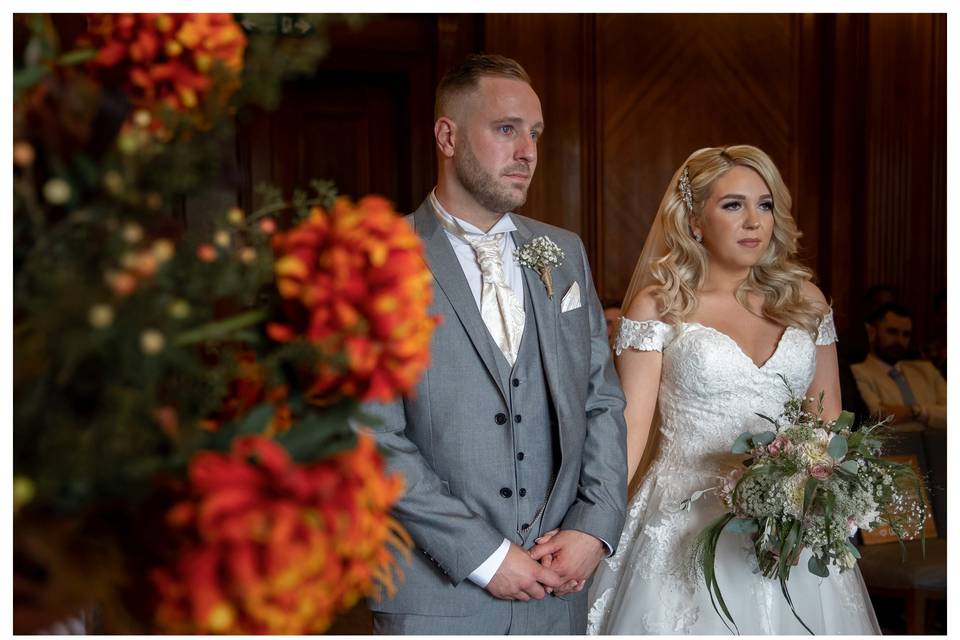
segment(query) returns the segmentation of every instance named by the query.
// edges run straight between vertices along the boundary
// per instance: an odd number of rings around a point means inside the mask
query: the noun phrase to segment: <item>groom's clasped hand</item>
[[[537,539],[534,547],[527,551],[516,545],[511,545],[503,564],[487,586],[487,590],[495,597],[516,600],[542,599],[548,594],[562,596],[582,590],[588,578],[604,555],[604,548],[601,542],[591,535],[574,530],[564,530],[554,529]]]

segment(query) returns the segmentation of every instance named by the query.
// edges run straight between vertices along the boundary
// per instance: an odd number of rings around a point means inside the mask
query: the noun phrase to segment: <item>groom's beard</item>
[[[527,191],[527,185],[520,188],[509,187],[498,183],[496,179],[481,166],[467,139],[463,138],[462,152],[454,156],[454,164],[457,177],[466,190],[474,197],[479,204],[489,211],[502,214],[515,210],[525,203]]]

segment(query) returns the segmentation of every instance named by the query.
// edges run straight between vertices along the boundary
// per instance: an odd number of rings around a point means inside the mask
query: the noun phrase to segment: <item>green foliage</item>
[[[839,460],[844,458],[848,450],[848,442],[847,438],[841,435],[835,435],[830,441],[828,448],[828,452],[834,459]]]
[[[313,206],[329,207],[337,192],[330,181],[316,180],[286,203],[277,188],[262,187],[263,208],[228,218],[228,211],[209,211],[212,236],[190,237],[174,212],[176,203],[221,180],[221,159],[234,153],[236,114],[244,109],[276,107],[287,81],[311,75],[328,50],[327,27],[336,23],[357,24],[356,17],[304,15],[310,30],[298,38],[275,32],[276,16],[264,14],[241,16],[249,36],[240,86],[228,103],[207,109],[205,128],[169,109],[154,114],[170,131],[168,139],[123,124],[131,122],[131,104],[117,83],[100,77],[86,65],[97,52],[62,39],[55,18],[40,14],[17,16],[29,35],[16,54],[14,73],[14,139],[32,149],[35,157],[14,167],[14,473],[31,479],[36,491],[35,503],[55,510],[78,511],[105,498],[141,499],[158,476],[181,473],[192,454],[201,449],[225,450],[236,435],[265,432],[277,406],[253,396],[236,411],[224,413],[225,402],[237,400],[234,385],[252,358],[262,369],[263,386],[289,388],[295,426],[278,438],[298,461],[320,459],[355,442],[348,422],[356,403],[317,408],[298,396],[302,372],[319,364],[318,350],[302,341],[281,345],[266,338],[263,322],[276,303],[271,237],[255,223],[268,215],[294,223]],[[218,62],[208,73],[215,88],[231,82]],[[218,429],[211,431],[206,421],[217,416]],[[197,259],[202,249],[209,259]]]

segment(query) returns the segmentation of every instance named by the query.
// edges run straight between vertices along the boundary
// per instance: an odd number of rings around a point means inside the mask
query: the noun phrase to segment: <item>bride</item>
[[[795,255],[800,234],[790,213],[791,197],[771,159],[758,148],[744,145],[696,150],[679,169],[667,189],[624,300],[624,313],[615,342],[616,362],[627,400],[629,478],[636,474],[645,450],[661,440],[633,495],[617,553],[600,565],[590,592],[589,634],[727,634],[693,561],[693,542],[700,530],[726,510],[711,492],[693,503],[690,510],[679,510],[680,501],[699,490],[718,485],[718,478],[740,462],[728,453],[740,432],[766,430],[756,413],[777,417],[789,395],[781,375],[793,389],[811,399],[823,392],[824,419],[834,419],[841,411],[835,330],[829,305]],[[716,557],[717,580],[741,634],[804,634],[776,582],[758,575],[749,534],[722,533]],[[822,579],[807,572],[807,551],[787,582],[798,614],[817,634],[872,634],[880,631],[858,568]]]

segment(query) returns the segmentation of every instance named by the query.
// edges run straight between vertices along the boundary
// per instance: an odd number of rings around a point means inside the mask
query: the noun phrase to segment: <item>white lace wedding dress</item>
[[[708,523],[725,511],[712,492],[693,502],[689,511],[678,510],[680,502],[696,491],[718,485],[718,478],[739,463],[728,453],[736,437],[745,430],[765,431],[767,425],[756,413],[778,417],[789,394],[778,375],[783,375],[796,392],[806,392],[815,370],[815,342],[803,329],[787,327],[771,357],[759,368],[730,337],[704,324],[686,323],[675,327],[656,321],[638,322],[623,318],[615,345],[618,355],[623,349],[657,350],[663,353],[659,401],[661,440],[659,452],[632,499],[616,554],[600,565],[591,589],[587,634],[730,634],[712,605],[702,577],[693,561],[693,541]],[[717,579],[726,603],[742,634],[807,634],[791,612],[777,581],[759,575],[749,534],[722,533],[716,559]],[[820,578],[807,571],[807,551],[789,577],[788,587],[798,613],[816,634],[875,634],[879,629],[859,568],[840,574],[832,566],[830,578]],[[816,344],[830,344],[837,340],[831,313],[824,317]]]

